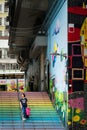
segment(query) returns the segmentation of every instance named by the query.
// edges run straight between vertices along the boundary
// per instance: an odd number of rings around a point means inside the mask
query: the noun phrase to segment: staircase
[[[31,110],[31,114],[29,118],[25,121],[22,121],[21,118],[21,114],[19,106],[18,95],[18,93],[16,92],[0,92],[0,130],[64,130],[63,126],[54,108],[53,107],[51,102],[46,92],[25,92],[26,96],[28,100],[28,106],[30,106]]]

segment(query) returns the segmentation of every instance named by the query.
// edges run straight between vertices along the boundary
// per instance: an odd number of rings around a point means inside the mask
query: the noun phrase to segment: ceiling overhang
[[[22,70],[24,70],[29,62],[30,57],[30,53],[31,49],[36,37],[39,35],[45,36],[46,34],[47,33],[42,34],[44,33],[39,34],[39,32],[43,32],[45,28],[44,27],[45,24],[46,28],[48,27],[46,26],[50,25],[48,21],[52,21],[51,20],[53,13],[51,12],[59,7],[56,8],[56,5],[60,4],[60,1],[62,0],[56,1],[58,0],[9,0],[9,19],[10,23],[9,32],[9,55],[15,55],[17,56],[17,60],[18,64],[22,67]],[[40,49],[44,47],[39,45],[38,45],[34,51],[33,50],[33,55],[32,59],[35,56],[39,54],[36,52],[40,52],[37,50],[42,50]]]
[[[41,0],[40,1],[38,0],[15,0],[15,2],[13,2],[11,1],[10,7],[10,11],[12,11],[12,12],[9,13],[11,14],[10,21],[10,29],[9,44],[10,50],[13,52],[17,51],[16,53],[18,53],[18,49],[18,48],[27,47],[29,47],[30,48],[34,40],[37,35],[39,30],[40,30],[44,19],[47,11],[48,9],[48,0],[43,0],[45,1]],[[17,49],[15,49],[14,51],[14,48],[17,48]],[[14,6],[15,4],[15,8]],[[12,10],[13,8],[13,11]]]

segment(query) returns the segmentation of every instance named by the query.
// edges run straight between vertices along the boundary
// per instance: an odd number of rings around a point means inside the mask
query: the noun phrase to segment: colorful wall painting
[[[85,116],[84,109],[84,84],[86,84],[87,85],[87,49],[87,13],[87,2],[82,0],[71,0],[73,1],[68,1],[68,60],[69,62],[68,67],[69,81],[68,79],[69,84],[68,89],[69,94],[68,99],[69,97],[69,102],[68,107],[69,105],[68,112],[68,124],[70,129],[72,128],[76,130],[76,129],[81,128],[79,129],[84,129],[85,126],[87,130],[87,119],[86,121],[84,114]],[[79,21],[78,19],[79,17]]]
[[[24,92],[24,79],[18,79],[18,88],[20,92]]]
[[[6,79],[2,79],[1,81],[0,79],[0,85],[6,85]]]
[[[7,80],[4,79],[0,80],[0,91],[7,91],[6,81]]]
[[[49,32],[48,39],[48,49],[50,53],[51,51],[52,55],[50,55],[50,63],[51,61],[50,68],[50,93],[53,104],[55,108],[59,114],[62,120],[64,125],[65,125],[67,109],[67,91],[68,85],[66,83],[66,72],[67,74],[66,60],[65,55],[67,55],[67,3],[66,1],[60,10],[58,14],[55,18],[50,27],[48,31]],[[62,18],[64,15],[64,21]],[[59,55],[55,55],[56,52]],[[49,59],[49,54],[48,57]]]
[[[20,92],[24,91],[24,79],[2,79],[0,80],[1,92],[2,90],[5,91],[22,91]],[[4,87],[5,87],[5,88],[4,89]]]
[[[80,34],[80,39],[81,39],[80,43],[83,47],[81,50],[82,57],[84,54],[83,63],[84,63],[84,67],[87,67],[87,17],[86,17],[83,22],[81,27]],[[87,80],[87,77],[86,78]]]
[[[81,127],[85,125],[86,126],[87,126],[87,122],[84,117],[84,92],[82,91],[78,92],[73,92],[73,93],[69,95],[68,108],[68,124],[69,128],[74,127],[76,130],[77,127]]]
[[[7,83],[7,91],[17,91],[17,81],[18,80],[14,79],[9,80],[8,78]]]

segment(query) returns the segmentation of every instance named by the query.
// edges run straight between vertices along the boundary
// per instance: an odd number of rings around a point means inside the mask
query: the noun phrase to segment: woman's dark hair
[[[22,94],[25,98],[25,93],[23,93]]]

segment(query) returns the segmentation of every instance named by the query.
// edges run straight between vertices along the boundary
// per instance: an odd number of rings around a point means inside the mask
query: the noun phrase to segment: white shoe
[[[23,117],[22,119],[23,121],[27,119]]]

